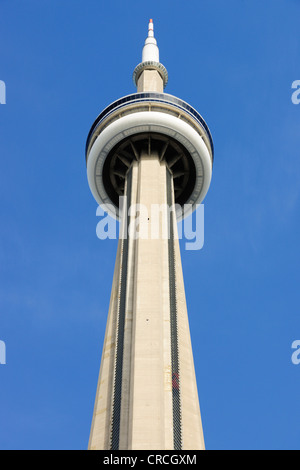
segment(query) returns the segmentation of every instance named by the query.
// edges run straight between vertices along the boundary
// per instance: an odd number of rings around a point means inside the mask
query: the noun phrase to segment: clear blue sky
[[[89,128],[100,111],[113,100],[135,91],[131,77],[134,68],[140,60],[149,18],[153,18],[162,61],[170,73],[166,93],[177,95],[192,104],[206,120],[214,137],[215,157],[212,184],[205,202],[205,244],[201,251],[182,251],[188,308],[205,439],[207,449],[299,449],[300,421],[300,366],[291,364],[292,342],[300,338],[300,267],[299,229],[300,193],[300,107],[291,103],[291,83],[300,78],[299,0],[188,0],[131,1],[67,0],[0,0],[0,80],[4,80],[7,88],[7,104],[0,107],[0,339],[6,342],[7,365],[0,365],[0,449],[83,449],[87,447],[116,251],[116,241],[99,241],[96,236],[96,204],[87,185],[84,149]]]

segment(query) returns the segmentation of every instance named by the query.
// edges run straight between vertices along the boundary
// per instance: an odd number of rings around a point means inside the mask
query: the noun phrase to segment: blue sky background
[[[215,160],[211,188],[205,200],[205,244],[201,251],[181,251],[200,402],[207,449],[300,449],[300,367],[291,363],[291,343],[300,337],[299,299],[300,119],[300,105],[291,104],[292,82],[300,78],[299,0],[207,0],[171,1],[17,0],[0,0],[0,80],[6,81],[7,105],[0,105],[0,338],[6,343],[7,365],[0,365],[0,449],[83,449],[87,447],[110,294],[116,249],[116,241],[100,241],[96,236],[96,204],[87,185],[84,149],[90,127],[99,112],[113,100],[135,91],[131,77],[134,68],[140,60],[149,18],[153,18],[162,63],[168,68],[169,80],[166,91],[187,101],[203,115],[212,132],[215,148]]]

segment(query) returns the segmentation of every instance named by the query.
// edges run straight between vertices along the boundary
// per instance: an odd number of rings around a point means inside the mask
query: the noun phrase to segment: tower
[[[96,201],[120,220],[121,225],[104,343],[88,449],[153,450],[171,450],[204,449],[204,442],[188,320],[176,220],[183,218],[182,206],[187,205],[192,211],[204,198],[210,185],[213,159],[213,144],[210,132],[204,120],[195,109],[177,97],[163,93],[168,80],[167,69],[159,62],[159,51],[150,20],[141,62],[134,70],[133,79],[138,91],[115,101],[102,111],[92,126],[87,139],[86,154],[88,182]],[[153,207],[159,207],[159,218],[154,217]]]

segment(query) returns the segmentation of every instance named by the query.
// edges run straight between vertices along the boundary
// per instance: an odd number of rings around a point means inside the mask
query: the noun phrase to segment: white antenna
[[[155,40],[154,35],[153,20],[151,19],[149,20],[148,31],[148,36],[145,41],[145,44],[143,48],[142,57],[142,62],[152,61],[155,62],[159,63],[159,50],[158,48],[156,38]]]

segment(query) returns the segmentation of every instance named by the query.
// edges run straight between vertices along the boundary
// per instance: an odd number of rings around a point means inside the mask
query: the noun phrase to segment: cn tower
[[[182,209],[186,204],[193,210],[202,202],[208,190],[212,176],[213,150],[212,138],[206,122],[193,107],[177,97],[163,93],[168,80],[167,70],[159,61],[159,51],[150,19],[141,61],[134,70],[133,77],[138,92],[120,98],[102,111],[93,124],[87,138],[86,149],[87,176],[91,191],[99,206],[115,208],[111,212],[120,222],[120,232],[105,336],[88,448],[106,450],[200,450],[205,448],[189,328],[177,227],[177,221],[184,216]],[[126,228],[139,226],[139,232],[150,233],[156,223],[151,216],[152,205],[169,208],[176,207],[176,211],[161,211],[161,223],[168,226],[168,236],[144,237],[135,236]],[[145,213],[130,210],[137,205],[146,209]],[[127,223],[122,223],[126,215]],[[121,208],[120,197],[124,202]]]

